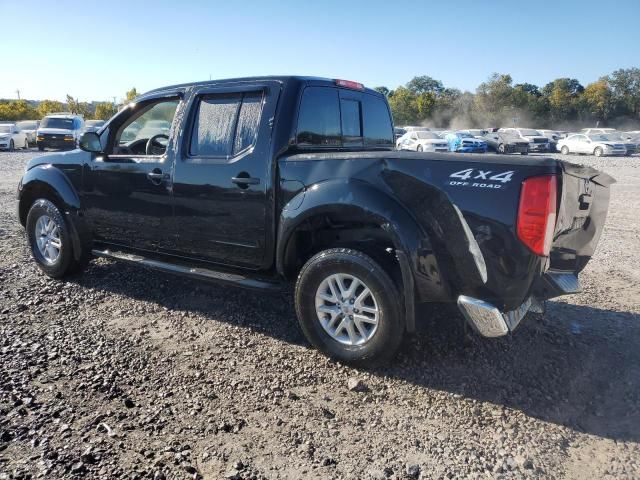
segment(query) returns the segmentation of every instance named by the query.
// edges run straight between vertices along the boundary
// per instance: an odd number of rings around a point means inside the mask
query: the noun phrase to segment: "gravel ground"
[[[290,296],[269,296],[192,281],[104,260],[94,260],[87,272],[61,283],[41,275],[27,254],[15,211],[15,187],[31,152],[0,153],[0,479],[15,478],[354,478],[640,478],[640,217],[640,158],[572,158],[602,169],[616,177],[608,221],[599,249],[583,274],[584,293],[549,303],[546,315],[530,314],[513,336],[492,340],[475,338],[469,345],[461,341],[458,317],[445,310],[425,311],[419,334],[406,342],[398,359],[388,367],[367,371],[337,365],[308,347],[297,327]]]

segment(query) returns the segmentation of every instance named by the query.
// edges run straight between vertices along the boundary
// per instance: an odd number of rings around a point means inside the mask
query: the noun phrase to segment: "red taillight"
[[[520,240],[537,255],[548,256],[551,248],[556,219],[557,180],[555,175],[548,175],[529,178],[523,182],[519,205],[517,221],[517,234]]]
[[[354,81],[337,79],[336,78],[335,82],[338,86],[351,89],[360,90],[364,90],[365,88],[363,84]]]

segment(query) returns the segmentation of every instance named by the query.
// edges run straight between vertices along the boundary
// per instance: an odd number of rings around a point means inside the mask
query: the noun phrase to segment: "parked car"
[[[397,142],[398,139],[408,132],[403,128],[399,127],[394,127],[394,133],[395,141]]]
[[[448,146],[447,142],[435,133],[427,131],[411,131],[399,138],[396,145],[398,150],[408,150],[422,152],[448,152]]]
[[[576,153],[591,154],[599,157],[605,155],[627,155],[627,150],[623,142],[619,142],[611,141],[606,134],[592,134],[588,135],[582,134],[574,134],[562,139],[558,143],[558,147],[563,154]]]
[[[634,154],[638,152],[638,146],[639,142],[637,138],[633,138],[632,136],[618,131],[613,132],[605,134],[608,139],[614,142],[623,143],[626,149],[626,155],[629,156]]]
[[[444,134],[444,138],[447,142],[449,151],[463,153],[486,153],[488,149],[486,141],[477,139],[470,134],[465,132],[455,131],[457,132],[448,132]]]
[[[46,148],[63,149],[74,149],[84,129],[84,122],[81,116],[64,112],[66,113],[57,113],[45,116],[41,121],[37,133],[37,145],[39,150],[43,152]]]
[[[540,133],[538,130],[526,128],[501,128],[497,131],[512,133],[521,139],[529,142],[529,152],[548,152],[550,149],[549,139]]]
[[[106,122],[103,120],[86,120],[84,126],[84,131],[98,131],[101,127],[105,125]]]
[[[531,306],[539,307],[542,300],[579,291],[578,274],[592,256],[604,226],[612,178],[596,170],[549,158],[468,157],[394,151],[393,125],[386,97],[356,82],[303,77],[263,77],[178,85],[148,92],[114,116],[105,130],[84,133],[77,151],[44,155],[30,160],[18,188],[18,215],[35,262],[45,274],[57,279],[83,269],[92,256],[106,257],[194,278],[262,290],[278,290],[295,282],[295,309],[306,339],[326,354],[341,361],[368,366],[394,355],[406,334],[416,331],[416,305],[425,302],[454,302],[473,328],[486,337],[504,336],[515,329]],[[120,141],[128,126],[154,117],[158,110],[175,112],[168,139],[159,136]]]
[[[20,131],[24,132],[30,145],[36,145],[36,134],[39,124],[39,120],[26,120],[24,121],[20,121],[16,123],[16,125]]]
[[[546,137],[549,141],[549,152],[558,152],[557,145],[558,141],[564,136],[560,132],[553,130],[541,129],[543,130],[538,130],[542,136]]]
[[[522,128],[500,128],[498,132],[507,132],[515,134],[520,138],[529,142],[529,152],[548,152],[550,148],[549,139],[541,134],[540,132],[534,129]]]
[[[490,132],[485,134],[483,138],[487,143],[489,150],[502,154],[519,153],[522,155],[527,155],[529,151],[529,142],[521,138],[517,135],[511,132]]]
[[[582,128],[579,133],[587,135],[596,134],[604,134],[606,135],[615,133],[617,130],[613,128]]]
[[[468,133],[474,137],[479,139],[483,139],[484,135],[489,132],[487,131],[489,130],[479,129],[468,129],[464,130],[459,130],[466,133]]]
[[[430,131],[431,129],[427,127],[415,126],[404,126],[406,127],[401,127],[406,131],[404,132],[417,131]]]
[[[15,123],[4,123],[0,125],[0,149],[12,151],[16,148],[21,148],[28,149],[29,147],[27,135],[22,130],[21,132]]]

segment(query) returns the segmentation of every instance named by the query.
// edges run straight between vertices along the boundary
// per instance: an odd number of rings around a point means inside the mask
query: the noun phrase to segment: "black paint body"
[[[165,156],[152,160],[109,161],[108,154],[76,151],[42,156],[31,161],[19,187],[19,215],[23,225],[32,200],[46,194],[52,196],[65,210],[78,245],[88,242],[206,268],[221,268],[252,276],[286,278],[293,268],[290,240],[297,230],[317,216],[328,215],[379,227],[391,239],[401,264],[406,305],[431,301],[454,301],[460,293],[488,301],[506,311],[517,308],[528,296],[548,297],[540,281],[548,269],[579,273],[592,255],[605,223],[611,178],[597,171],[545,158],[399,152],[390,149],[340,148],[299,149],[295,143],[300,95],[307,86],[337,87],[332,80],[300,77],[265,77],[182,85],[149,92],[137,100],[138,104],[154,98],[175,97],[180,99]],[[256,144],[247,154],[223,161],[195,161],[186,154],[186,140],[193,117],[194,98],[212,92],[242,92],[248,89],[265,92]],[[516,220],[522,182],[528,177],[548,174],[558,175],[558,219],[551,257],[536,257],[516,236]],[[99,132],[102,145],[108,147],[109,137],[127,114],[127,109],[110,120]],[[486,265],[486,277],[472,253],[471,244],[477,244]],[[469,169],[474,173],[465,184],[450,175]],[[508,182],[482,180],[506,172],[512,172]],[[244,176],[259,180],[256,184],[237,184],[231,179]],[[154,172],[165,175],[161,182],[152,182],[146,174]],[[369,89],[362,94],[380,95]]]

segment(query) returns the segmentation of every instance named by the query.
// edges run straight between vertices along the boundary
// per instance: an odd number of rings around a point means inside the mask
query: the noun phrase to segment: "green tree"
[[[118,110],[114,104],[110,102],[103,102],[97,104],[95,109],[94,118],[102,120],[107,120],[116,114]]]
[[[60,112],[64,111],[64,106],[61,102],[52,100],[44,100],[39,103],[37,108],[37,112],[39,117],[41,118],[52,113],[56,112]]]
[[[135,100],[138,96],[139,95],[135,87],[132,88],[132,89],[126,92],[125,97],[125,103],[129,103]]]
[[[544,87],[542,91],[548,102],[551,122],[556,124],[565,121],[574,120],[577,114],[581,95],[584,89],[577,79],[560,78],[551,82]]]
[[[83,116],[84,118],[88,118],[92,115],[91,108],[88,103],[83,102],[79,102],[78,99],[74,99],[71,95],[67,94],[66,98],[67,108],[71,113]]]
[[[609,76],[608,81],[611,87],[614,98],[632,115],[636,118],[640,118],[640,68],[630,68],[628,69],[620,69],[615,71]]]
[[[478,86],[474,100],[474,108],[476,116],[480,117],[484,121],[493,124],[499,124],[503,122],[506,115],[514,108],[512,79],[511,75],[494,73],[489,78],[487,81],[482,83]]]
[[[426,76],[416,76],[406,84],[406,88],[411,92],[417,95],[425,93],[437,94],[441,93],[445,89],[441,81],[433,79],[432,77]]]
[[[25,100],[16,100],[12,101],[8,101],[0,102],[0,120],[16,121],[30,119],[37,119],[38,117],[36,110]]]
[[[393,96],[389,97],[389,103],[395,123],[399,125],[407,125],[417,123],[419,119],[419,111],[417,103],[417,96],[406,88],[404,87],[400,87],[395,90]]]
[[[581,98],[582,109],[590,116],[594,116],[598,120],[606,121],[609,117],[615,107],[612,91],[606,78],[603,78],[586,86]]]
[[[390,93],[390,91],[387,87],[383,86],[378,86],[380,87],[376,87],[373,89],[382,94],[386,97],[388,97]]]

